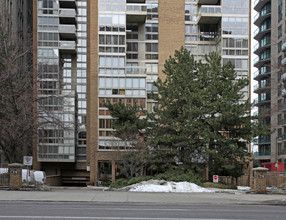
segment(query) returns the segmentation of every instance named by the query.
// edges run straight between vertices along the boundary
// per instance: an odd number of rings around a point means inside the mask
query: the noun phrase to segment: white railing
[[[201,6],[200,11],[200,15],[201,13],[216,14],[221,14],[221,6]]]
[[[59,31],[72,31],[72,32],[76,31],[76,29],[75,25],[59,25]]]
[[[75,47],[76,46],[76,42],[74,41],[60,41],[59,44],[60,47]]]
[[[63,15],[74,16],[76,15],[76,13],[75,9],[60,9],[59,11],[59,15]]]
[[[147,12],[147,8],[146,4],[127,4],[126,11],[129,12]]]

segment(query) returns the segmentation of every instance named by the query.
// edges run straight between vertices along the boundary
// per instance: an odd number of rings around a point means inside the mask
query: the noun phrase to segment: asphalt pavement
[[[18,219],[27,220],[38,220],[49,219],[53,220],[57,219],[61,220],[65,219],[70,220],[74,219],[77,220],[123,220],[199,220],[207,220],[214,219],[218,220],[243,219],[254,220],[285,219],[286,214],[286,210],[284,206],[250,205],[234,205],[196,204],[171,204],[137,203],[122,203],[70,202],[22,202],[11,201],[1,202],[0,200],[0,220],[20,220]]]
[[[28,201],[51,202],[85,202],[114,203],[149,203],[172,204],[220,204],[245,205],[249,204],[254,205],[286,205],[286,194],[255,194],[237,191],[235,192],[213,193],[159,193],[133,192],[111,191],[103,191],[103,188],[90,188],[86,187],[82,188],[74,188],[54,187],[49,191],[18,191],[0,190],[0,201]]]

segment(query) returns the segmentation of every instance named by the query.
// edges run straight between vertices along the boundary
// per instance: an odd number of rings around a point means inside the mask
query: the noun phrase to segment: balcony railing
[[[259,62],[259,57],[256,57],[253,61],[254,65]]]
[[[254,157],[265,156],[270,156],[270,152],[255,152],[254,155]]]
[[[281,65],[284,65],[286,62],[286,57],[284,57],[281,62]]]
[[[279,138],[281,140],[286,140],[286,134],[282,134],[284,135],[280,135]]]
[[[271,140],[270,137],[266,137],[264,138],[258,139],[258,143],[260,144],[264,143],[268,143],[272,141]]]
[[[200,14],[204,13],[211,14],[221,14],[221,6],[201,6],[200,10]]]
[[[278,121],[278,125],[285,125],[286,123],[286,119],[282,119],[284,120],[280,120]],[[285,137],[286,137],[286,136],[285,135]]]
[[[75,9],[60,9],[59,11],[59,15],[70,16],[75,16],[76,14],[76,13]]]
[[[255,0],[253,6],[254,7],[258,4],[260,0]]]
[[[286,73],[283,73],[281,76],[281,80],[285,80],[286,78]]]
[[[76,30],[76,29],[75,25],[59,25],[59,31],[60,31],[75,32]]]
[[[286,49],[286,43],[285,41],[282,45],[282,51],[285,51]]]
[[[286,110],[286,104],[281,104],[283,105],[279,105],[279,110]]]
[[[126,67],[126,73],[129,74],[145,74],[146,72],[146,68],[142,67]]]
[[[129,12],[147,12],[147,8],[146,4],[127,4],[126,11]]]
[[[256,51],[259,47],[259,43],[258,43],[254,46],[253,50]]]
[[[255,78],[259,75],[259,71],[258,70],[254,72],[253,77]]]
[[[259,32],[260,29],[258,27],[254,32],[253,36],[255,37]]]
[[[74,48],[76,46],[76,42],[74,41],[60,41],[59,44],[60,47],[65,47],[63,48],[67,47],[65,48],[72,48],[70,47]]]
[[[260,98],[255,98],[253,103],[255,104],[262,103],[268,101],[270,101],[270,98],[258,99]]]
[[[286,149],[281,149],[283,150],[278,150],[278,155],[286,155]]]

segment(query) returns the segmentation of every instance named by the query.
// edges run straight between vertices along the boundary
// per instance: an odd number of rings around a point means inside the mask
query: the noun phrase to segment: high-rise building
[[[126,105],[132,105],[137,104],[150,111],[156,103],[150,98],[149,93],[157,91],[153,84],[158,77],[164,78],[162,71],[166,59],[182,46],[186,47],[197,60],[204,60],[204,54],[215,51],[222,55],[222,65],[229,61],[234,64],[239,78],[249,78],[249,51],[250,0],[97,0],[34,0],[34,46],[36,54],[34,61],[37,67],[39,78],[37,93],[40,100],[38,107],[38,114],[44,116],[52,121],[64,121],[63,124],[44,123],[39,121],[38,135],[34,149],[35,167],[45,170],[48,175],[56,175],[63,184],[85,182],[94,183],[98,180],[106,179],[115,180],[115,163],[119,149],[128,150],[122,143],[112,136],[111,119],[108,109],[103,106],[105,102],[117,103],[120,101]],[[246,101],[249,97],[249,88],[242,90]]]
[[[286,78],[285,67],[286,59],[284,58],[284,54],[286,47],[284,40],[285,36],[285,15],[284,11],[285,7],[285,1],[279,0],[275,1],[267,0],[256,0],[254,3],[254,8],[257,13],[254,18],[254,24],[258,27],[254,32],[254,39],[258,41],[254,48],[254,53],[258,56],[254,61],[254,67],[258,68],[254,75],[254,79],[258,82],[254,87],[254,92],[258,94],[258,98],[254,101],[258,109],[258,114],[263,119],[263,123],[268,126],[270,131],[274,131],[269,136],[259,137],[256,143],[258,146],[258,151],[255,155],[255,159],[259,161],[259,163],[268,162],[285,162],[286,156],[286,116],[285,112],[286,106],[285,91],[285,87],[284,83]]]

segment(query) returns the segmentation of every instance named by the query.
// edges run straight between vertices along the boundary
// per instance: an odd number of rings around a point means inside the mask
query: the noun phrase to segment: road
[[[121,219],[132,220],[175,220],[198,219],[202,220],[211,219],[219,219],[223,220],[228,219],[257,219],[261,220],[278,219],[285,219],[286,214],[286,210],[285,206],[253,205],[236,205],[214,204],[169,204],[155,203],[151,204],[143,203],[106,203],[84,202],[21,202],[11,201],[3,202],[0,202],[0,220],[33,219],[72,219],[88,220],[92,219],[109,220],[117,220]]]

